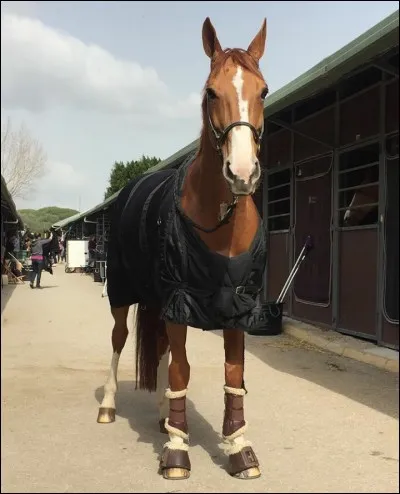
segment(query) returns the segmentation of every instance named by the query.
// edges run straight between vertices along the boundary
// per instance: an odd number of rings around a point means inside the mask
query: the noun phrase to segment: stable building
[[[267,297],[272,300],[276,297],[308,235],[312,236],[315,248],[301,267],[285,302],[285,314],[296,319],[330,327],[340,332],[365,338],[392,348],[399,349],[399,67],[399,25],[398,11],[270,97],[275,99],[274,111],[267,112],[265,137],[263,141],[262,156],[265,172],[262,194],[258,198],[268,232]]]
[[[15,204],[9,191],[4,178],[1,174],[1,251],[2,263],[6,244],[6,236],[10,234],[11,232],[17,234],[24,229],[24,224],[22,219],[18,213]]]
[[[312,236],[314,248],[305,262],[301,266],[293,284],[284,301],[284,315],[320,326],[326,326],[340,332],[364,338],[394,349],[399,349],[399,12],[397,11],[290,83],[268,97],[265,106],[265,128],[261,149],[263,177],[255,198],[268,234],[268,264],[266,268],[266,299],[276,299],[308,235]],[[98,223],[96,230],[106,246],[109,222],[108,210],[117,197],[117,193],[79,217]],[[197,139],[147,172],[177,167],[197,150]]]

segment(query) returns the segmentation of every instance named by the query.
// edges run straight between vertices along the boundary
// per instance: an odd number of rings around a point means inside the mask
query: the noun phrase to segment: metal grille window
[[[386,191],[384,233],[384,261],[385,265],[384,288],[384,316],[392,323],[398,323],[399,319],[399,278],[398,274],[399,270],[399,134],[386,137],[385,187]]]
[[[291,169],[287,169],[268,175],[268,231],[275,231],[288,230],[290,227],[290,209],[291,173]]]
[[[375,67],[369,67],[362,71],[361,71],[354,75],[349,77],[342,82],[340,86],[339,91],[340,99],[342,100],[351,96],[365,89],[378,83],[382,79],[382,74],[381,70]]]
[[[100,259],[106,258],[108,238],[110,227],[110,220],[107,212],[103,212],[97,217],[96,232],[96,250],[98,254]]]
[[[373,225],[377,223],[378,219],[379,185],[379,143],[374,143],[367,146],[346,152],[340,155],[339,165],[338,190],[338,209],[339,227],[349,227]]]
[[[399,157],[399,134],[397,133],[393,135],[387,136],[385,145],[386,149],[386,157],[389,159],[394,159]]]
[[[74,240],[79,238],[78,224],[74,224],[69,228],[68,235],[68,239],[70,240]]]
[[[312,98],[300,104],[295,108],[294,113],[294,121],[296,122],[308,117],[334,104],[336,100],[336,91],[331,89],[319,94]]]

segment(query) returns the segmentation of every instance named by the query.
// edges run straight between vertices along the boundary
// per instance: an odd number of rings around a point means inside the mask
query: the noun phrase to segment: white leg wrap
[[[246,422],[244,426],[239,429],[229,436],[223,436],[223,441],[222,448],[227,456],[240,452],[244,447],[251,446],[251,442],[244,438],[244,434],[247,429],[248,423]]]
[[[169,436],[169,441],[164,444],[164,448],[179,450],[188,451],[189,449],[189,435],[178,429],[169,425],[169,420],[167,417],[165,420],[165,427],[168,432]],[[165,393],[165,397],[169,399],[174,399],[181,398],[185,397],[187,393],[187,389],[179,391],[172,391],[168,387]]]
[[[167,417],[165,423],[165,427],[168,432],[170,440],[163,445],[170,449],[177,449],[187,451],[189,450],[189,435],[180,430],[169,425]]]
[[[185,397],[187,393],[187,389],[186,389],[179,391],[171,391],[171,389],[169,388],[167,388],[165,393],[165,397],[169,399],[174,399],[181,398]]]
[[[238,396],[243,396],[246,394],[246,390],[245,390],[242,388],[234,388],[224,385],[224,389],[225,393],[230,394],[232,394]]]

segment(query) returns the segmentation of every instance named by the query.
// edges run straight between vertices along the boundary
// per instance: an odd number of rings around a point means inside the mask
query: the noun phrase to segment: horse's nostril
[[[235,180],[235,176],[232,172],[230,166],[230,161],[226,161],[226,175],[229,180],[233,181]]]
[[[250,179],[254,179],[256,178],[258,179],[260,175],[260,170],[259,161],[256,161],[255,164],[254,168],[251,174]]]

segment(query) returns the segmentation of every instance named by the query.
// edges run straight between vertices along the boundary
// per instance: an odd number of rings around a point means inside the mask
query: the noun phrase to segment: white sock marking
[[[117,377],[118,367],[120,355],[116,352],[114,352],[112,358],[110,372],[107,380],[104,386],[104,397],[100,407],[111,408],[115,408],[115,396],[117,389]]]

